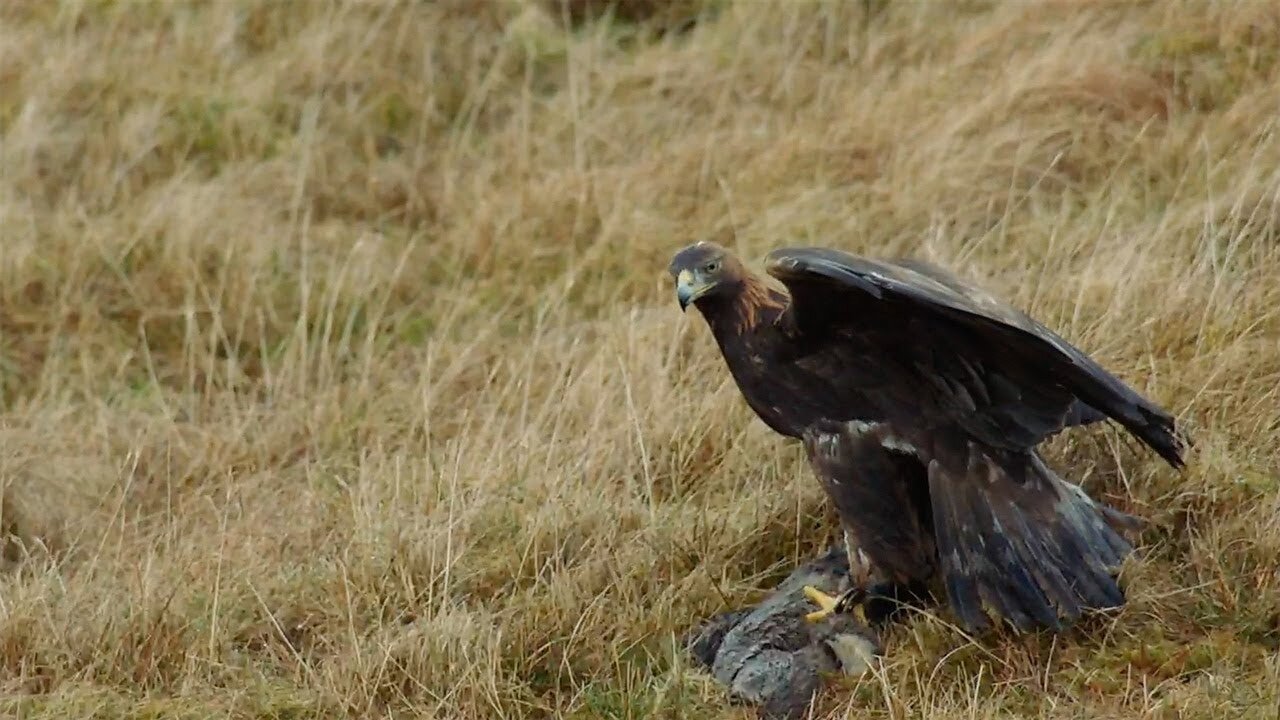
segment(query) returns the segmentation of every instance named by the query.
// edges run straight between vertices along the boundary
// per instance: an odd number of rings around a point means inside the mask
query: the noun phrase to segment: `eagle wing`
[[[911,373],[886,373],[895,387],[874,390],[907,402],[923,393],[932,393],[921,406],[936,414],[920,421],[933,429],[918,459],[927,467],[929,502],[938,556],[951,605],[971,631],[984,627],[983,606],[994,610],[1020,628],[1057,627],[1057,615],[1075,618],[1086,608],[1113,607],[1123,602],[1123,595],[1110,572],[1131,548],[1116,531],[1135,520],[1090,499],[1081,489],[1060,479],[1043,462],[1033,446],[1062,427],[1103,416],[1115,419],[1175,467],[1182,467],[1181,444],[1171,417],[1050,330],[978,288],[918,261],[879,262],[825,249],[780,249],[768,255],[767,271],[786,285],[792,299],[777,324],[799,349],[797,356],[831,376],[833,388],[839,387],[838,364],[872,347],[889,367],[910,367]],[[862,451],[836,468],[820,468],[832,476],[827,483],[851,479],[876,456],[865,445],[849,446]],[[867,524],[870,518],[852,517],[851,525]],[[905,418],[916,408],[903,406]]]
[[[772,251],[766,258],[766,271],[787,286],[792,301],[780,320],[803,345],[837,344],[851,332],[869,333],[890,357],[916,366],[945,400],[949,419],[986,444],[1009,449],[1028,449],[1067,426],[1109,417],[1119,423],[1177,469],[1183,466],[1184,439],[1177,434],[1173,418],[1051,330],[981,289],[920,261],[887,263],[824,248],[789,248]]]
[[[974,298],[983,298],[984,302],[1003,311],[1038,332],[1043,332],[1058,337],[1045,327],[1020,311],[998,300],[981,288],[958,277],[942,268],[922,260],[911,258],[902,258],[891,261],[891,266],[897,266],[917,273],[944,285],[963,296]],[[1089,425],[1104,420],[1106,416],[1077,398],[1066,413],[1062,425],[1068,427]]]

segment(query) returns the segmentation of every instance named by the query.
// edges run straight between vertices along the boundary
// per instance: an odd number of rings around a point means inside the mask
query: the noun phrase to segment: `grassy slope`
[[[914,253],[955,267],[1030,309],[1184,419],[1198,441],[1189,471],[1180,477],[1109,430],[1081,432],[1054,445],[1054,462],[1097,494],[1154,521],[1127,576],[1131,606],[1063,637],[970,642],[927,617],[893,632],[884,676],[824,695],[823,710],[869,716],[1272,716],[1280,699],[1280,488],[1277,484],[1280,384],[1280,151],[1274,113],[1280,102],[1280,13],[1266,3],[732,3],[685,34],[660,37],[598,22],[567,36],[532,5],[449,2],[398,6],[227,2],[199,5],[26,1],[0,6],[0,467],[5,573],[0,579],[0,675],[7,711],[25,717],[295,717],[414,713],[444,717],[734,717],[742,715],[672,653],[672,638],[702,616],[749,601],[830,536],[832,523],[798,451],[748,416],[697,318],[680,316],[662,270],[675,247],[732,224],[748,257],[783,243],[823,243],[865,253]]]

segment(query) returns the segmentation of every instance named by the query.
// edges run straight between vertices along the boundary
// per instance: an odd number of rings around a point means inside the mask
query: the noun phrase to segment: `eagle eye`
[[[720,269],[720,261],[716,260],[708,263],[703,267],[703,271],[707,273],[713,273]]]

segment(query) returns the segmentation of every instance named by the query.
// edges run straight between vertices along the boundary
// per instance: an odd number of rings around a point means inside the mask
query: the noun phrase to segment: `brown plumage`
[[[747,404],[777,433],[803,441],[811,466],[841,517],[854,585],[840,599],[839,610],[870,595],[921,597],[939,580],[962,625],[972,632],[988,627],[987,609],[1021,629],[1058,628],[1090,609],[1120,606],[1125,598],[1112,573],[1132,548],[1119,532],[1137,521],[1088,497],[1078,486],[1063,481],[1044,462],[1035,446],[1062,429],[1111,418],[1178,469],[1184,446],[1172,417],[1041,324],[976,287],[936,267],[914,260],[879,261],[821,248],[778,249],[767,256],[766,271],[786,287],[786,293],[770,287],[723,247],[704,241],[678,251],[670,265],[682,309],[693,304],[704,317]]]

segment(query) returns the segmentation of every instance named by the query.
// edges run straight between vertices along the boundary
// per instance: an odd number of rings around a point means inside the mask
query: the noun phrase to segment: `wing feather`
[[[811,344],[838,342],[840,331],[875,325],[887,350],[905,355],[947,382],[960,382],[964,392],[950,391],[956,402],[953,419],[992,444],[1031,447],[1067,425],[1098,421],[1103,415],[1117,421],[1175,468],[1182,468],[1186,440],[1177,433],[1173,417],[1138,393],[1051,330],[979,288],[917,261],[887,263],[824,248],[789,248],[772,251],[765,260],[768,273],[786,285],[792,301],[782,320]],[[976,402],[995,391],[1012,397],[1003,402]],[[957,364],[957,345],[964,348],[969,368]],[[979,383],[961,374],[976,371]]]

